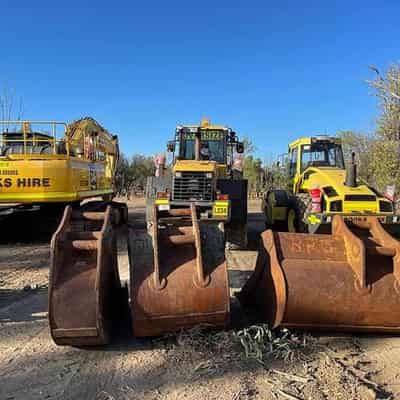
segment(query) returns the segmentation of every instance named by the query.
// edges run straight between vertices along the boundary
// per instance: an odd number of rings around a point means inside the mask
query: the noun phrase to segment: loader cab
[[[310,167],[323,168],[330,168],[345,169],[342,149],[340,139],[334,137],[324,136],[318,136],[314,137],[300,138],[289,145],[287,169],[287,172],[290,190],[296,193],[304,172]]]
[[[243,143],[238,141],[235,132],[228,128],[220,127],[179,127],[176,128],[175,140],[168,142],[166,149],[174,154],[174,160],[196,160],[196,137],[200,138],[199,161],[213,161],[220,165],[233,164],[234,155],[243,153],[244,149]]]
[[[226,133],[222,130],[204,129],[200,128],[183,127],[177,130],[176,135],[176,143],[178,146],[176,153],[180,160],[196,160],[196,137],[199,136],[200,140],[199,159],[202,161],[214,161],[220,164],[225,164],[227,156],[227,151]]]

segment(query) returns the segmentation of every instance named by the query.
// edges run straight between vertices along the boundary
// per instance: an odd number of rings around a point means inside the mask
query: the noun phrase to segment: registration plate
[[[367,221],[367,216],[344,216],[344,220],[347,222],[352,223],[361,223]],[[377,220],[382,223],[386,223],[386,217],[384,216],[376,216]]]
[[[213,217],[224,217],[224,218],[228,217],[229,211],[229,202],[227,201],[218,201],[213,204],[213,213],[212,211]]]

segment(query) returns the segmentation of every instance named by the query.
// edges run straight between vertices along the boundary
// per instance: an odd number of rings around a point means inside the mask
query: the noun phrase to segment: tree
[[[121,154],[117,168],[116,177],[116,182],[117,192],[122,195],[130,193],[132,190],[137,189],[141,190],[145,188],[147,177],[154,175],[155,168],[153,158],[139,154],[135,154],[129,159],[123,154]]]
[[[345,162],[348,162],[351,158],[352,153],[355,152],[356,156],[356,160],[358,167],[358,173],[361,178],[368,182],[373,183],[374,180],[372,167],[371,163],[375,142],[374,138],[371,136],[349,130],[345,130],[337,132],[337,136],[341,138]]]
[[[380,110],[380,114],[377,121],[378,125],[376,133],[376,138],[371,159],[371,170],[378,188],[382,191],[387,184],[395,184],[398,189],[400,186],[400,176],[398,173],[400,166],[400,65],[392,64],[383,76],[376,67],[369,67],[375,72],[375,79],[367,81],[370,87],[374,89],[375,94],[378,99]]]
[[[252,155],[248,155],[244,160],[243,171],[243,175],[248,181],[250,191],[259,191],[263,184],[263,176],[262,161],[258,158],[254,159]]]
[[[2,92],[0,94],[0,119],[5,121],[14,120],[21,120],[23,113],[23,103],[21,97],[17,98],[16,94],[14,89],[10,88],[8,85],[4,85]],[[7,123],[5,126],[1,126],[3,130],[7,130],[9,127]]]
[[[244,150],[244,156],[246,156],[254,153],[257,149],[257,148],[251,140],[251,139],[246,136],[244,136],[242,142],[243,142]]]

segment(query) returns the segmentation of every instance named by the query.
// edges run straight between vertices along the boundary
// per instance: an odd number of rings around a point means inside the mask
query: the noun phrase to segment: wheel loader
[[[393,203],[373,188],[357,178],[353,152],[350,165],[345,168],[340,140],[334,137],[318,136],[298,139],[289,145],[287,176],[287,188],[270,190],[266,195],[263,204],[268,230],[263,233],[255,271],[238,296],[241,303],[258,311],[259,318],[274,327],[281,326],[298,328],[377,332],[400,332],[400,242],[388,233],[388,229],[399,223],[399,216],[394,213]]]
[[[243,153],[243,143],[238,141],[236,133],[229,128],[223,126],[211,125],[209,119],[202,119],[200,126],[177,126],[175,133],[175,139],[167,143],[167,149],[172,155],[172,165],[169,173],[164,173],[161,166],[161,176],[152,177],[147,181],[146,200],[146,219],[148,224],[152,224],[153,210],[155,204],[160,211],[187,208],[192,204],[196,205],[199,217],[202,221],[215,222],[223,222],[228,233],[226,239],[231,247],[245,248],[247,244],[247,180],[243,179],[243,175],[240,168],[236,168],[237,154]]]
[[[149,336],[202,323],[225,327],[229,319],[229,284],[224,253],[225,237],[238,246],[245,246],[247,237],[247,184],[238,168],[233,166],[235,154],[243,153],[243,145],[231,129],[222,126],[210,125],[209,120],[203,119],[199,126],[177,126],[174,141],[168,142],[167,148],[172,154],[172,165],[168,173],[162,161],[157,167],[157,176],[148,178],[146,194],[146,211],[147,231],[135,231],[131,233],[130,247],[131,257],[131,304],[134,335]]]

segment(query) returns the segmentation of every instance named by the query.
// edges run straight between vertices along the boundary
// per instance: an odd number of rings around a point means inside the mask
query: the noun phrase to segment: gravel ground
[[[225,332],[207,332],[197,329],[156,340],[135,340],[123,329],[112,344],[103,348],[82,349],[56,346],[51,340],[47,322],[47,287],[49,260],[49,235],[30,235],[18,241],[14,235],[1,234],[0,243],[0,399],[217,399],[221,400],[258,399],[400,399],[400,338],[387,336],[382,337],[343,335],[331,336],[294,334],[282,339],[285,351],[271,351],[267,336],[261,344],[255,340],[256,331],[235,329]],[[230,251],[227,257],[232,294],[242,286],[254,267],[258,234],[263,228],[263,220],[256,200],[250,203],[250,239],[252,251]],[[119,234],[119,264],[121,279],[128,280],[128,257],[123,229]],[[129,202],[130,224],[134,226],[144,213],[143,199]],[[1,223],[8,228],[23,229],[21,222],[9,220]],[[232,297],[233,320],[240,311],[238,305]],[[246,353],[240,338],[245,338],[244,343],[255,351]],[[35,221],[27,230],[34,231]]]

